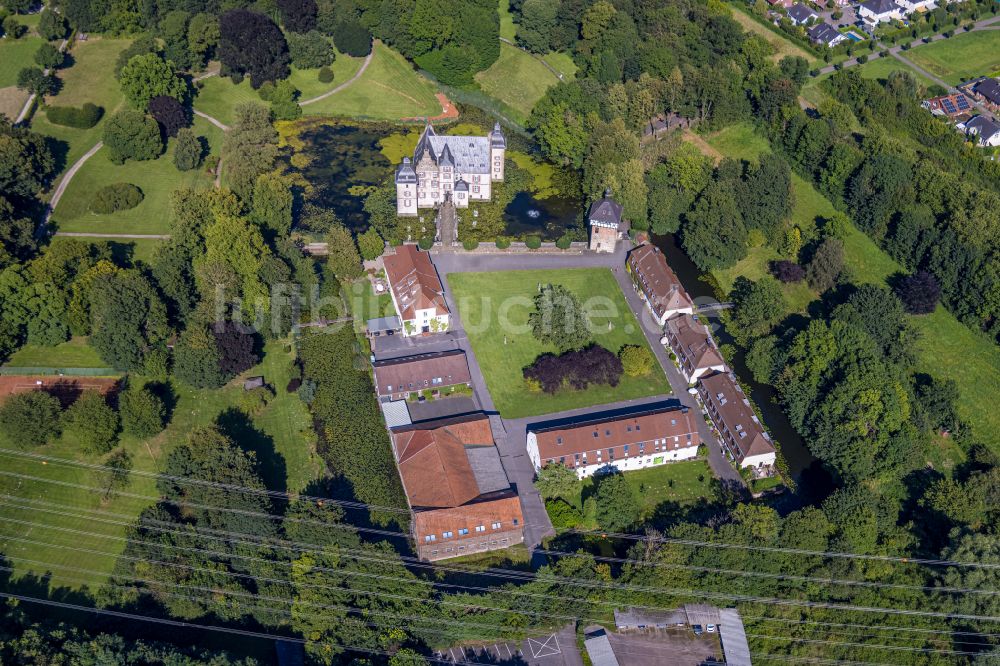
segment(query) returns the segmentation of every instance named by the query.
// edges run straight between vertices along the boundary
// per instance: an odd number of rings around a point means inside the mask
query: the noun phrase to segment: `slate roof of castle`
[[[593,223],[607,225],[617,225],[620,230],[625,228],[622,221],[623,206],[610,196],[610,192],[606,192],[605,196],[593,203],[588,213],[588,220]]]
[[[489,137],[457,135],[437,135],[429,123],[421,136],[414,152],[414,162],[418,162],[427,154],[434,163],[440,166],[452,166],[461,173],[470,173],[485,174],[490,172],[490,156],[491,142],[494,141],[493,134]]]

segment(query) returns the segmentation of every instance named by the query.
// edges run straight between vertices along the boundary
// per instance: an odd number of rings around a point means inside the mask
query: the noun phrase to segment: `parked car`
[[[694,624],[696,625],[692,625],[692,627],[693,631],[696,636],[699,636],[703,634],[703,629],[701,625],[699,624]]]
[[[716,631],[716,626],[717,625],[709,623],[706,628],[708,633],[715,633]]]

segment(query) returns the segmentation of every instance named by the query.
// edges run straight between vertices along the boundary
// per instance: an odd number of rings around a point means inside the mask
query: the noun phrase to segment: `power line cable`
[[[596,561],[620,564],[632,564],[669,569],[677,569],[735,576],[814,583],[833,586],[837,585],[925,592],[988,595],[999,595],[1000,591],[991,589],[912,585],[888,583],[873,581],[858,581],[854,580],[751,571],[743,571],[677,563],[647,562],[630,558],[621,558],[597,555],[588,555]],[[537,548],[535,552],[558,557],[583,557],[585,554]],[[103,514],[100,510],[75,509],[75,510]],[[13,496],[0,494],[0,498],[14,498],[16,502],[22,500]],[[418,559],[400,555],[404,559]],[[25,497],[24,501],[37,501]]]
[[[860,559],[903,564],[917,564],[929,566],[948,566],[996,569],[1000,567],[1000,563],[990,563],[854,553],[839,551],[819,551],[748,544],[693,540],[670,537],[644,535],[595,530],[565,529],[562,533],[609,538],[647,541],[699,547],[750,550],[754,551],[834,558]],[[291,499],[291,494],[230,484],[226,484],[185,477],[143,471],[134,473],[157,478],[165,478],[178,482],[189,483]],[[39,459],[50,463],[112,471],[119,471],[111,467],[1,448],[0,455],[11,455]],[[300,498],[354,508],[410,514],[406,509],[314,496],[304,495]],[[36,477],[25,477],[34,480],[47,481]]]

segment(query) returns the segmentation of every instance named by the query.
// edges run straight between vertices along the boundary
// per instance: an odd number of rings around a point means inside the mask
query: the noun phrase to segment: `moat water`
[[[337,123],[323,123],[305,128],[297,137],[303,145],[302,151],[310,162],[302,167],[293,167],[292,152],[289,148],[282,158],[291,171],[303,177],[311,185],[307,200],[314,205],[334,210],[348,228],[359,233],[368,227],[368,216],[363,209],[364,189],[379,185],[392,175],[395,166],[383,155],[379,142],[392,129],[386,126]],[[505,209],[506,233],[511,236],[536,233],[546,240],[556,240],[572,227],[581,228],[583,211],[580,203],[573,198],[555,194],[539,199],[529,192],[520,192]]]
[[[824,497],[832,488],[830,479],[818,460],[812,455],[778,403],[779,398],[773,386],[756,382],[745,364],[744,354],[740,351],[733,360],[733,368],[742,382],[750,388],[750,396],[760,411],[767,429],[779,444],[793,476],[799,484],[799,493],[806,502]],[[663,252],[669,264],[696,303],[703,304],[716,301],[716,296],[711,286],[700,279],[702,273],[681,249],[675,235],[653,236],[653,241]],[[732,342],[721,322],[716,316],[709,314],[707,322],[720,345]]]

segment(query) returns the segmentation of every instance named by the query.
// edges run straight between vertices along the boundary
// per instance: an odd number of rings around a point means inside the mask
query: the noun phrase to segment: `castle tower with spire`
[[[396,170],[395,179],[397,194],[397,213],[401,216],[416,216],[419,210],[437,207],[449,197],[458,208],[467,208],[470,202],[491,200],[492,183],[503,181],[506,141],[498,122],[487,137],[476,136],[437,135],[429,121],[419,139],[412,158],[406,157]]]

